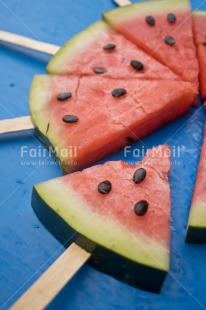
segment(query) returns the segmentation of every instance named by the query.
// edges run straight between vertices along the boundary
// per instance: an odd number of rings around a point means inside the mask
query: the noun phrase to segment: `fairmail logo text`
[[[44,148],[41,146],[40,146],[36,148],[30,148],[27,146],[22,146],[21,149],[21,158],[29,157],[34,158],[46,158],[56,156],[62,158],[75,158],[77,157],[78,149],[76,146],[71,146],[67,148],[62,148],[56,147],[54,148],[50,146],[48,149]]]

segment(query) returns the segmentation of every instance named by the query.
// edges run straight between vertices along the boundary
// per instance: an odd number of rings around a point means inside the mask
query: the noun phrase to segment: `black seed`
[[[98,192],[102,194],[107,194],[111,191],[112,187],[112,185],[110,181],[106,180],[104,181],[100,183],[99,182],[98,188]]]
[[[61,93],[57,95],[57,100],[62,101],[63,101],[72,97],[72,93],[70,92],[64,92],[66,93]]]
[[[48,133],[50,125],[50,123],[48,123],[46,131],[46,135]]]
[[[93,71],[98,74],[102,74],[106,72],[107,72],[106,68],[102,67],[96,67],[96,69],[95,67]]]
[[[145,215],[148,210],[148,206],[149,206],[148,202],[144,200],[143,200],[139,201],[139,202],[135,204],[134,211],[137,214],[135,215],[141,216]]]
[[[137,169],[134,173],[133,177],[133,181],[136,183],[140,183],[145,179],[146,175],[146,170],[144,168],[141,168]]]
[[[103,49],[108,50],[112,50],[116,48],[116,45],[114,44],[105,44],[107,45],[103,46]]]
[[[66,115],[61,119],[66,123],[73,123],[78,121],[80,119],[76,116],[72,115]]]
[[[131,137],[126,137],[126,138],[128,142],[129,143],[133,143],[135,140]]]
[[[147,16],[146,19],[146,21],[149,25],[154,26],[155,25],[155,21],[154,17],[150,16]]]
[[[175,43],[175,39],[171,36],[166,36],[164,40],[166,44],[170,45],[174,45]]]
[[[119,97],[126,94],[126,90],[122,88],[115,88],[117,89],[113,89],[112,94],[112,96],[117,97]]]
[[[171,23],[175,23],[176,21],[176,17],[173,13],[169,13],[167,16],[168,21]]]
[[[139,61],[135,60],[132,60],[130,63],[133,68],[139,71],[142,71],[144,69],[144,65]]]

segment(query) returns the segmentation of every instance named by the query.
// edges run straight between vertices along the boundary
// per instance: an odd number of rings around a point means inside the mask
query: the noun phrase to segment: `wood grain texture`
[[[30,38],[19,35],[4,31],[0,31],[0,41],[11,44],[26,48],[50,55],[54,55],[59,50],[59,46],[54,45],[52,44],[41,42],[37,40],[31,39]]]
[[[34,129],[34,125],[33,124],[30,116],[26,116],[22,117],[2,120],[0,122],[0,134],[10,133],[13,132],[24,131]]]
[[[74,242],[51,266],[20,298],[11,308],[11,310],[41,310],[45,308],[66,284],[89,258],[91,254],[87,252],[77,245]]]

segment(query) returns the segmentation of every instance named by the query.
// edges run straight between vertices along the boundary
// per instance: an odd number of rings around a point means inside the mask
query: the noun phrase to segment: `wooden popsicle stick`
[[[4,31],[0,31],[0,41],[11,44],[26,48],[43,53],[51,55],[54,55],[60,48],[60,47],[53,44],[43,42],[36,40],[20,35]],[[131,4],[131,1],[127,0],[112,0],[119,6],[125,6]]]
[[[87,252],[80,247],[74,243],[73,243],[45,272],[20,298],[11,308],[11,310],[41,310],[45,308],[53,299],[58,293],[74,275],[84,264],[89,258],[91,254]]]
[[[52,55],[56,54],[60,47],[52,44],[41,42],[37,40],[31,39],[30,38],[19,35],[4,31],[0,31],[0,41],[2,41],[6,43],[13,44],[22,47],[37,51],[43,53],[47,54]]]
[[[131,4],[131,1],[127,0],[112,0],[119,6],[123,6]]]
[[[34,129],[34,125],[33,124],[30,116],[26,116],[22,117],[2,120],[0,122],[0,134],[22,131]]]

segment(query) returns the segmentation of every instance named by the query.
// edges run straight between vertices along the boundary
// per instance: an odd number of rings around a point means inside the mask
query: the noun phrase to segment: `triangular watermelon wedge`
[[[34,187],[32,199],[32,206],[39,218],[63,244],[74,242],[93,254],[89,262],[99,270],[136,287],[154,292],[159,292],[169,267],[170,221],[170,189],[168,181],[168,175],[170,168],[170,148],[166,145],[149,150],[142,161],[133,166],[121,161],[108,162],[103,165],[99,165],[62,177],[39,184]],[[137,173],[144,170],[144,178],[139,174],[138,184],[133,181],[134,172],[139,169]],[[107,191],[102,194],[99,185],[106,181],[110,183],[110,187],[103,188]]]
[[[206,168],[206,126],[204,134],[200,160],[197,173],[195,186],[192,199],[190,213],[188,222],[186,238],[186,242],[193,243],[206,243],[206,187],[206,176],[205,172]]]
[[[75,36],[65,44],[51,60],[47,67],[48,74],[49,73],[60,75],[67,75],[71,74],[81,76],[94,76],[101,75],[102,77],[119,78],[152,79],[178,79],[180,78],[168,68],[157,61],[120,34],[119,34],[103,21],[98,21]],[[139,62],[135,66],[132,66],[131,61]]]
[[[194,29],[194,33],[195,41],[197,48],[197,54],[199,62],[200,72],[200,94],[201,98],[206,99],[206,11],[194,11],[193,13]]]
[[[109,11],[103,14],[104,19],[119,32],[136,44],[145,51],[163,64],[169,67],[186,81],[194,82],[198,86],[198,63],[196,57],[196,49],[193,40],[192,23],[191,10],[189,0],[162,0],[160,1],[146,1],[141,3],[137,3]]]
[[[96,77],[55,76],[44,75],[40,76],[36,76],[32,84],[30,96],[30,108],[32,119],[36,127],[40,139],[48,148],[51,144],[55,150],[55,154],[59,158],[63,168],[64,173],[80,170],[107,156],[126,146],[131,139],[136,140],[150,133],[164,124],[186,113],[196,98],[196,91],[192,83],[172,80],[160,81],[153,81],[113,79]],[[64,100],[59,100],[61,96],[65,97],[65,92],[69,92],[69,97]],[[115,97],[119,91],[125,93],[121,96]]]

